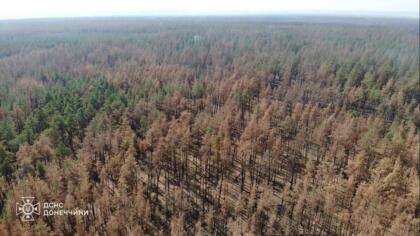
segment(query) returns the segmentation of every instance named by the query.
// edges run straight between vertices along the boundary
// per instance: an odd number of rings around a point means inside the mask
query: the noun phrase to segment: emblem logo
[[[40,215],[40,203],[38,203],[34,204],[34,197],[21,197],[22,201],[22,204],[16,203],[16,215],[21,215],[21,220],[24,221],[34,221],[34,219],[33,215]]]

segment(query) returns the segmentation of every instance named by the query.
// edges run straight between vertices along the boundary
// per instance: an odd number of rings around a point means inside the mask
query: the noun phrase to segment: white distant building
[[[201,41],[203,37],[197,34],[193,36],[194,43],[196,43],[200,41],[200,39]]]

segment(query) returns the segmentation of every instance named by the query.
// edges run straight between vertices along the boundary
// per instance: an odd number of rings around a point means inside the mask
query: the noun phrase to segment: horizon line
[[[196,11],[192,12],[186,11],[160,11],[130,12],[118,13],[106,12],[86,14],[80,14],[48,16],[22,16],[0,17],[0,20],[26,20],[49,19],[87,18],[107,18],[122,17],[120,18],[129,17],[173,17],[238,17],[261,16],[313,16],[336,17],[353,17],[357,18],[364,17],[381,18],[404,19],[419,19],[419,12],[411,11],[395,11],[391,12],[383,11],[347,11],[325,10],[298,10],[294,11],[290,10],[291,11],[261,11],[257,12],[245,11]]]

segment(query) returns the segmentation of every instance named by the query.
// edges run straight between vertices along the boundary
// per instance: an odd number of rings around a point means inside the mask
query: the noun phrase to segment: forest
[[[0,235],[240,235],[418,235],[420,222],[419,175],[420,86],[419,81],[419,21],[405,19],[306,17],[257,17],[137,17],[11,20],[0,20]],[[30,195],[38,202],[62,202],[66,209],[87,209],[88,215],[35,216],[35,221],[25,222],[17,213],[17,203]]]

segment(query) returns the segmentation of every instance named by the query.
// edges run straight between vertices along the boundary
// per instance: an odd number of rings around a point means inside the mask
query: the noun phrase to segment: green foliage
[[[39,176],[41,178],[45,178],[46,170],[47,172],[45,165],[41,162],[37,161],[36,164],[36,170],[37,176]]]
[[[11,176],[11,175],[13,172],[12,164],[13,160],[13,153],[8,152],[5,148],[2,142],[0,142],[0,176],[4,176],[9,179]]]
[[[16,135],[13,122],[9,119],[6,118],[1,121],[0,122],[0,141],[3,140],[7,142],[8,142],[14,139]]]
[[[55,153],[57,157],[61,159],[70,155],[71,153],[71,149],[67,147],[61,142],[57,145],[57,146],[55,150]]]
[[[337,72],[336,77],[336,78],[338,81],[340,88],[341,89],[343,89],[345,84],[346,84],[347,78],[348,80],[347,76],[347,72],[348,73],[346,69],[342,67],[340,67]]]
[[[352,69],[350,72],[348,80],[346,82],[346,87],[359,87],[362,80],[364,77],[364,71],[363,66],[359,63],[357,63]]]

